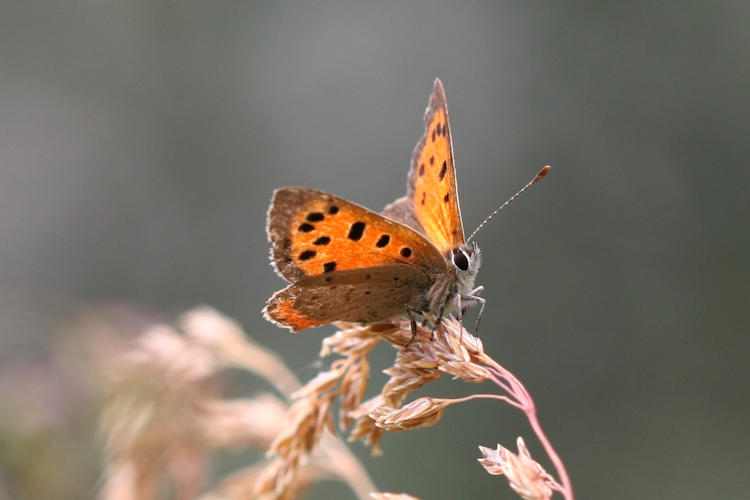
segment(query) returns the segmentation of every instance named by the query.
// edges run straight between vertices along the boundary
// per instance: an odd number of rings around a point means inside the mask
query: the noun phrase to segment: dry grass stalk
[[[172,483],[180,498],[194,498],[202,488],[207,447],[200,436],[203,427],[200,423],[201,408],[217,396],[217,388],[210,378],[216,368],[212,357],[167,327],[154,327],[138,339],[136,346],[113,365],[110,374],[113,397],[102,413],[100,423],[108,455],[108,471],[101,498],[109,499],[132,498],[155,498],[162,478]]]
[[[485,458],[477,459],[489,473],[495,475],[505,474],[512,489],[525,500],[547,500],[551,498],[553,490],[550,485],[554,483],[554,479],[532,458],[523,440],[520,436],[517,440],[518,454],[514,453],[498,444],[495,450],[481,446],[479,448]]]
[[[397,431],[436,425],[447,406],[477,398],[498,399],[524,411],[562,478],[562,485],[540,468],[535,470],[524,446],[518,457],[505,454],[505,473],[513,488],[520,494],[557,491],[570,500],[574,497],[564,466],[541,429],[529,394],[517,379],[484,352],[481,341],[464,330],[454,318],[445,318],[435,332],[421,325],[413,342],[409,322],[386,322],[363,326],[339,323],[340,330],[324,340],[321,356],[335,353],[342,356],[295,394],[299,398],[295,403],[287,428],[276,439],[268,453],[277,455],[277,462],[268,474],[274,478],[272,492],[283,494],[305,456],[310,454],[317,441],[332,424],[330,416],[320,414],[329,411],[335,398],[339,398],[341,409],[339,422],[342,428],[347,428],[353,422],[349,440],[362,439],[372,447],[374,453],[380,453],[380,442],[385,431]],[[492,381],[502,390],[502,394],[477,394],[457,399],[441,399],[426,397],[404,404],[410,393],[445,374],[469,382]],[[378,395],[366,401],[361,401],[367,389],[367,377],[370,367],[366,356],[383,339],[398,349],[394,364],[383,372],[391,376]],[[544,489],[530,479],[535,477],[544,479]]]
[[[286,395],[299,388],[300,384],[274,354],[249,341],[236,323],[208,308],[198,308],[181,317],[182,333],[168,326],[154,326],[140,336],[131,349],[119,357],[105,372],[112,395],[100,418],[100,429],[106,448],[106,474],[100,494],[103,499],[154,499],[167,483],[175,493],[174,498],[197,498],[203,488],[211,453],[219,449],[241,446],[265,450],[284,436],[283,420],[289,412],[287,403],[267,393],[254,398],[228,400],[222,398],[217,376],[222,369],[230,366],[239,367],[266,377]],[[307,465],[299,469],[299,463],[277,465],[277,475],[284,475],[284,467],[291,478],[283,495],[270,495],[274,498],[294,498],[315,481],[326,478],[336,478],[349,482],[361,498],[374,488],[361,465],[340,441],[330,436],[323,440],[314,430],[330,427],[330,398],[323,398],[315,409],[296,404],[292,414],[300,426],[307,421],[311,432],[303,448],[308,455],[315,443],[322,442]],[[269,469],[265,464],[243,470],[221,481],[217,489],[202,498],[252,498],[259,484],[268,481]]]
[[[375,425],[389,431],[396,431],[407,430],[422,427],[427,427],[435,425],[442,417],[444,409],[451,402],[436,400],[435,398],[425,397],[416,400],[398,409],[390,408],[386,406],[381,406],[376,408],[368,415],[375,420]]]
[[[331,409],[334,399],[340,397],[342,422],[350,422],[349,412],[360,404],[365,393],[370,367],[365,357],[380,339],[371,332],[359,331],[351,335],[345,335],[343,330],[324,340],[322,353],[334,352],[347,356],[345,359],[338,359],[332,363],[329,370],[322,372],[293,394],[296,399],[287,417],[284,429],[276,438],[267,453],[276,459],[271,463],[255,491],[258,497],[276,497],[285,495],[288,489],[294,482],[297,469],[311,455],[319,441],[325,434],[326,429],[331,436],[334,430]]]
[[[219,485],[211,492],[201,497],[201,500],[253,499],[257,497],[255,493],[256,485],[263,480],[262,476],[267,469],[268,463],[259,463],[234,473],[223,479]],[[304,466],[299,469],[295,483],[277,500],[291,500],[302,497],[316,481],[326,477],[326,472],[313,466]]]
[[[100,420],[107,451],[107,475],[100,497],[106,499],[154,498],[166,482],[179,498],[196,498],[203,489],[211,453],[221,448],[241,446],[267,448],[269,459],[221,479],[218,487],[202,496],[204,500],[245,498],[296,499],[314,482],[328,477],[347,481],[359,498],[408,499],[409,495],[377,492],[358,461],[333,434],[332,408],[338,400],[340,427],[351,428],[349,440],[364,439],[377,454],[384,432],[436,425],[449,405],[480,398],[502,400],[524,411],[562,479],[562,485],[532,460],[521,440],[518,455],[500,447],[496,450],[480,447],[485,457],[480,460],[490,473],[503,473],[521,497],[547,499],[556,490],[571,500],[573,496],[564,468],[540,427],[532,400],[520,382],[484,352],[481,341],[467,332],[453,318],[446,318],[435,332],[421,326],[413,343],[409,322],[386,322],[364,326],[338,324],[340,330],[324,340],[321,355],[336,353],[339,357],[325,370],[302,387],[276,355],[247,340],[238,324],[205,307],[184,314],[180,322],[182,332],[164,325],[151,328],[106,372],[113,395]],[[238,367],[265,377],[294,402],[291,406],[270,394],[242,400],[223,400],[217,376],[226,367]],[[502,390],[502,394],[476,394],[457,399],[421,398],[406,403],[411,392],[444,375],[470,382],[492,381]],[[393,365],[384,370],[389,379],[376,396],[364,402],[371,365],[366,357],[380,341],[390,342],[398,351]]]

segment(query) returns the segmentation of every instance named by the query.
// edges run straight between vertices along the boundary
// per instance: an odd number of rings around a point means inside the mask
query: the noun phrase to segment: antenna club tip
[[[551,169],[551,165],[546,165],[540,170],[532,182],[533,183],[537,182],[543,178]]]

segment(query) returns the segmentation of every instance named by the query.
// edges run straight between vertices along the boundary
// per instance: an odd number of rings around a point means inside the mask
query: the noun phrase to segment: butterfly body
[[[466,243],[459,209],[447,108],[441,82],[436,80],[425,116],[425,133],[415,149],[407,182],[407,195],[387,206],[382,215],[331,194],[307,188],[283,188],[275,191],[269,210],[267,230],[271,244],[271,260],[277,272],[292,284],[270,297],[264,312],[267,319],[295,331],[336,321],[371,323],[407,314],[413,319],[416,314],[426,315],[437,324],[444,315],[483,302],[474,283],[481,260],[479,249],[474,242]]]

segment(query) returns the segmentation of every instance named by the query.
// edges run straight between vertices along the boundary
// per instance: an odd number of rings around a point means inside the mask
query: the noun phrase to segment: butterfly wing
[[[323,192],[307,188],[283,188],[275,191],[269,210],[267,231],[271,244],[271,259],[278,273],[290,282],[296,282],[305,277],[341,271],[399,264],[404,264],[426,270],[447,270],[447,262],[435,246],[422,235],[408,227],[339,197]]]
[[[412,200],[406,196],[403,196],[385,207],[382,213],[385,216],[408,226],[424,235],[425,231],[415,214]]]
[[[390,264],[381,266],[341,271],[305,277],[273,295],[269,300],[264,312],[265,317],[275,323],[295,331],[336,321],[347,321],[361,323],[372,323],[403,314],[407,307],[418,308],[426,290],[430,287],[431,281],[427,275],[414,266],[403,264]]]
[[[443,254],[465,242],[459,204],[447,106],[443,87],[440,80],[436,79],[424,117],[425,133],[417,144],[413,153],[410,171],[408,176],[406,201],[402,198],[389,206],[384,213],[414,227],[413,218],[418,221],[422,231]],[[408,213],[410,209],[414,216]]]

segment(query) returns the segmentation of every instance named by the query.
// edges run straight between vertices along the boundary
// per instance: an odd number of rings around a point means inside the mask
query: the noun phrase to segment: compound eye
[[[467,271],[469,267],[469,261],[466,255],[463,251],[457,249],[453,251],[452,258],[453,264],[459,269],[463,271]]]

